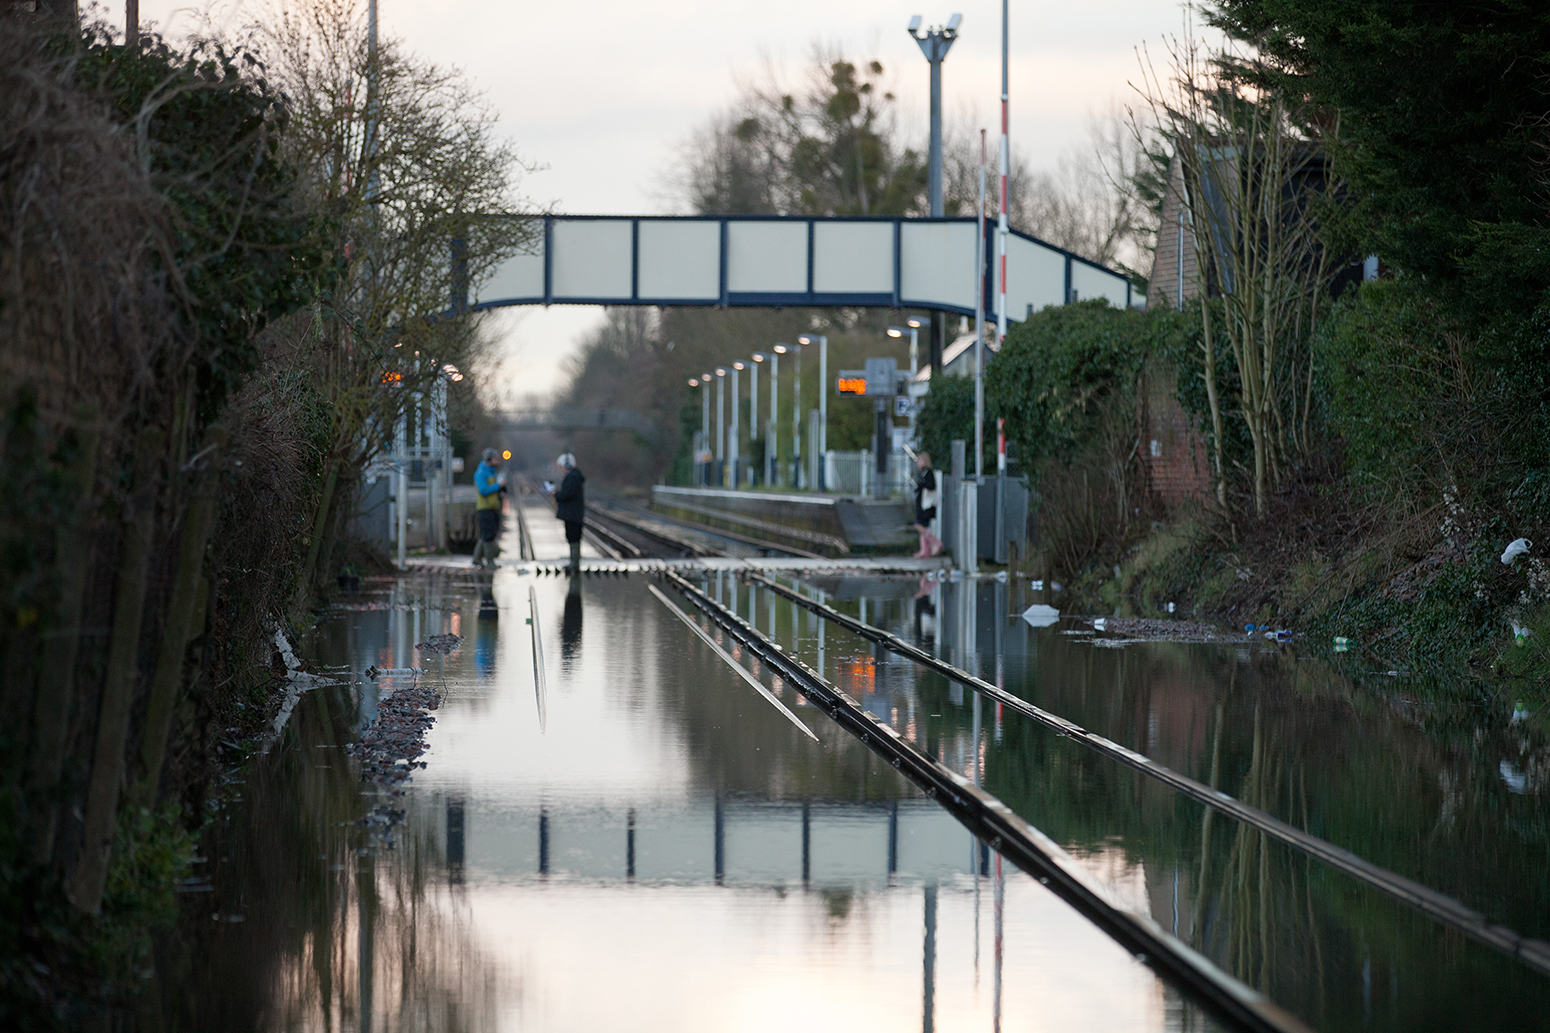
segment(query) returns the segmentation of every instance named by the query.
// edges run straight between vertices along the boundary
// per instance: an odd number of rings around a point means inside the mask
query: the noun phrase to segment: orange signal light
[[[838,378],[838,394],[865,395],[867,390],[867,380],[863,378]]]
[[[502,455],[503,460],[510,460],[512,454],[510,450],[503,450]]]

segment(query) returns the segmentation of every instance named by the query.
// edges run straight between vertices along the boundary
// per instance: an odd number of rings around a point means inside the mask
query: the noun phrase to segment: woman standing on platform
[[[930,526],[937,513],[938,482],[929,452],[921,452],[915,457],[918,470],[915,482],[915,521],[914,528],[920,536],[920,549],[913,558],[928,558],[936,555],[943,549],[943,542],[931,531]]]
[[[569,545],[570,555],[569,573],[573,576],[580,574],[580,548],[585,511],[584,496],[584,476],[577,467],[574,455],[568,452],[557,458],[556,465],[563,473],[562,480],[554,494],[556,505],[556,518],[564,522],[566,539]]]

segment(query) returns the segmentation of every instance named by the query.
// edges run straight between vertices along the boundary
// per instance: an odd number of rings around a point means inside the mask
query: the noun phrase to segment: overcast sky
[[[959,38],[944,66],[944,107],[950,112],[976,108],[982,125],[995,131],[999,98],[1000,5],[992,0],[965,0],[938,8],[919,7],[914,0],[599,0],[524,4],[483,0],[380,0],[381,28],[437,63],[456,66],[484,91],[501,114],[501,126],[529,160],[545,167],[522,182],[524,195],[566,213],[633,214],[665,211],[661,185],[678,146],[697,127],[734,97],[739,82],[759,77],[767,63],[797,73],[817,42],[842,46],[853,57],[880,60],[895,83],[904,127],[925,134],[929,67],[904,28],[913,13],[936,25],[958,10],[964,15]],[[1023,0],[1011,3],[1011,136],[1035,168],[1048,166],[1084,140],[1088,115],[1131,100],[1138,67],[1136,48],[1146,42],[1157,55],[1163,37],[1180,32],[1184,14],[1180,0]],[[601,317],[600,308],[558,307],[513,311],[499,317],[513,389],[545,392],[560,383],[563,358]],[[194,25],[187,2],[140,0],[141,17],[175,38]]]

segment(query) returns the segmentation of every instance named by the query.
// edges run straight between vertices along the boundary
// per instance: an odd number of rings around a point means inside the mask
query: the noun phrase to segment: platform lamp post
[[[725,452],[725,379],[728,370],[722,367],[717,367],[714,371],[717,378],[718,387],[717,404],[717,421],[715,443],[715,455],[721,470],[721,486],[725,486],[724,466]]]
[[[791,484],[793,488],[801,488],[801,427],[800,423],[801,413],[801,359],[802,345],[776,344],[774,350],[779,354],[793,354],[795,363],[793,376],[794,380],[793,425],[793,451]]]
[[[755,363],[771,362],[771,371],[769,376],[770,386],[770,393],[767,422],[765,429],[765,459],[763,475],[767,486],[775,486],[778,479],[777,455],[778,439],[777,422],[776,418],[778,393],[778,353],[755,352],[752,356]],[[753,422],[757,424],[757,408],[754,409]]]
[[[910,377],[909,384],[913,385],[918,368],[918,331],[923,321],[916,318],[907,319],[907,327],[889,327],[886,332],[889,337],[900,339],[907,333],[910,337],[909,364]],[[915,441],[915,413],[912,401],[908,410],[909,439],[912,445]],[[907,392],[906,397],[910,397]]]
[[[819,410],[820,416],[818,440],[816,446],[818,461],[818,482],[814,487],[821,492],[826,491],[825,472],[827,449],[827,399],[828,395],[827,376],[827,339],[825,335],[799,335],[798,342],[804,345],[818,344],[820,351],[820,365]],[[798,359],[798,371],[801,366]]]
[[[709,410],[708,401],[709,375],[689,378],[687,382],[691,389],[699,389],[702,402],[702,427],[695,439],[692,457],[694,468],[694,486],[703,486],[702,467],[702,457],[708,443],[708,426]]]
[[[728,459],[731,466],[730,487],[735,489],[740,487],[740,438],[741,434],[740,417],[740,396],[739,373],[745,368],[745,363],[736,360],[731,366],[731,409],[728,442]]]

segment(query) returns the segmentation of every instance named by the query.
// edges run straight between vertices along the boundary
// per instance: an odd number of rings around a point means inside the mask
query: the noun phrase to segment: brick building
[[[1194,419],[1179,405],[1174,375],[1158,370],[1149,372],[1144,386],[1142,455],[1151,494],[1167,504],[1210,499],[1212,490],[1209,456],[1205,440]],[[1178,307],[1198,294],[1198,275],[1193,230],[1186,204],[1181,162],[1175,158],[1170,169],[1168,187],[1163,203],[1147,298],[1148,308]]]

